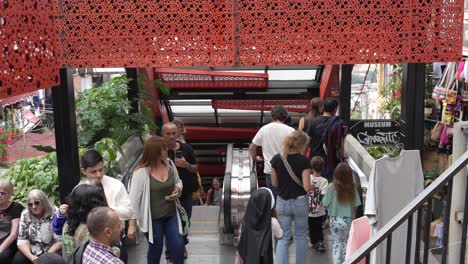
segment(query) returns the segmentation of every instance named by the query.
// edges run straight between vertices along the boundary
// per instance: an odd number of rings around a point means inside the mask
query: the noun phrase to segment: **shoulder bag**
[[[281,157],[287,171],[293,181],[298,185],[302,187],[303,187],[303,183],[302,182],[296,175],[293,171],[286,157],[280,154]]]

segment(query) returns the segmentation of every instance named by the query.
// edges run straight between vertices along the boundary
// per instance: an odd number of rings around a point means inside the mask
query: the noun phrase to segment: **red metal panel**
[[[59,79],[58,42],[58,37],[56,24],[54,20],[54,16],[58,5],[57,0],[42,1],[38,0],[1,0],[0,6],[0,98],[4,98],[10,96],[18,95],[35,90],[39,88],[46,88],[58,84]]]
[[[189,143],[192,140],[207,140],[207,142],[214,140],[230,140],[234,139],[243,140],[250,140],[254,137],[258,130],[254,128],[228,128],[208,127],[190,126],[186,126],[187,133],[186,134],[186,138]]]
[[[325,65],[322,76],[320,86],[320,97],[324,99],[324,98],[331,97],[339,97],[339,65]]]
[[[222,0],[210,1],[188,0],[171,1],[115,0],[110,1],[92,0],[83,1],[63,0],[1,0],[0,5],[0,45],[2,49],[0,63],[0,97],[23,93],[42,87],[49,87],[58,83],[58,66],[77,67],[136,67],[289,65],[312,64],[342,64],[454,61],[460,60],[462,50],[463,0],[334,0]],[[60,49],[56,39],[60,38]]]
[[[169,1],[114,0],[110,1],[69,1],[62,1],[61,26],[63,46],[63,64],[71,66],[101,67],[118,66],[132,67],[189,66],[277,65],[418,62],[443,61],[455,61],[461,58],[463,6],[463,0],[351,0],[343,1],[321,0],[237,0],[201,1],[197,0]]]
[[[412,62],[427,62],[443,60],[455,61],[461,58],[462,34],[463,0],[448,1],[440,0],[352,0],[343,1],[323,0],[304,1],[298,0],[281,1],[271,0],[239,0],[239,61],[241,65],[316,64],[342,64]]]
[[[232,35],[232,0],[201,1],[197,0],[179,1],[165,1],[119,0],[107,1],[97,0],[79,1],[65,0],[61,9],[64,18],[61,22],[63,32],[64,52],[63,64],[81,67],[107,67],[111,66],[138,67],[215,65],[232,65],[234,61],[234,55]]]
[[[222,72],[180,69],[162,68],[158,68],[154,70],[156,78],[164,82],[169,87],[172,89],[237,89],[262,88],[264,89],[268,88],[268,74],[247,73],[239,72]]]
[[[306,113],[310,111],[310,105],[309,100],[212,100],[212,107],[215,109],[229,109],[252,110],[259,110],[270,111],[273,106],[279,105],[284,106],[287,110],[291,112],[295,112]]]

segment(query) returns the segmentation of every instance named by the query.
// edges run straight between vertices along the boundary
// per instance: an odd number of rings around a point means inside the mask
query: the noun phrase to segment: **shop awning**
[[[34,91],[32,92],[26,93],[5,98],[1,100],[1,103],[3,107],[14,104],[20,101],[29,96],[35,95],[37,92],[38,91]]]

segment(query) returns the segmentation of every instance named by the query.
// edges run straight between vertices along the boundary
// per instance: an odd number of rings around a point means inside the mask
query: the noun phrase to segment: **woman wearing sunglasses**
[[[17,244],[18,250],[15,255],[12,263],[16,264],[35,263],[40,255],[47,252],[54,253],[61,251],[62,246],[52,229],[51,223],[56,209],[43,191],[35,189],[27,195],[27,204],[28,208],[22,212],[20,220]]]
[[[17,250],[16,241],[18,232],[18,228],[21,212],[23,211],[24,207],[20,204],[11,200],[14,190],[13,183],[9,180],[0,180],[0,263],[5,264],[10,264],[12,259],[14,255]]]

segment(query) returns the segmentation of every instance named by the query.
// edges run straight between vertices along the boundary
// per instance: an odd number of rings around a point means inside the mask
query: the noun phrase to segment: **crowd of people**
[[[73,189],[66,202],[56,207],[42,190],[32,190],[27,197],[27,208],[12,200],[15,186],[8,180],[0,180],[0,263],[120,263],[127,263],[126,239],[135,239],[139,230],[144,233],[148,242],[147,263],[160,263],[164,245],[166,249],[165,256],[167,263],[182,264],[189,255],[186,246],[189,242],[184,225],[189,224],[193,205],[221,205],[221,180],[214,178],[210,189],[205,193],[202,187],[194,152],[184,137],[185,129],[182,123],[176,121],[164,124],[160,136],[152,136],[145,143],[142,157],[133,172],[127,190],[120,180],[105,175],[104,161],[100,153],[92,149],[85,152],[80,159],[81,172],[86,178]],[[333,239],[333,259],[336,264],[343,263],[349,229],[356,207],[361,204],[352,170],[346,162],[343,150],[343,144],[346,127],[341,119],[335,116],[338,105],[334,99],[321,100],[315,97],[311,102],[311,112],[301,119],[298,131],[285,124],[289,114],[283,106],[274,106],[271,112],[272,122],[262,127],[254,137],[249,149],[256,162],[264,162],[266,187],[253,191],[245,213],[236,261],[240,263],[289,263],[288,248],[291,239],[296,241],[296,264],[306,263],[307,233],[311,247],[320,252],[326,252],[323,235],[324,223],[329,217]],[[260,146],[262,150],[261,156],[257,152]]]
[[[344,263],[348,236],[352,221],[357,215],[357,209],[363,202],[359,194],[355,177],[344,153],[344,140],[347,130],[346,123],[336,115],[339,103],[334,99],[328,98],[323,101],[319,98],[313,98],[310,104],[310,112],[299,121],[298,131],[285,123],[289,114],[283,106],[276,106],[271,109],[272,122],[262,127],[255,136],[249,148],[252,157],[258,162],[264,162],[264,172],[267,188],[273,193],[272,204],[273,212],[261,204],[258,197],[265,192],[257,190],[252,193],[243,222],[236,263],[259,263],[264,264],[275,263],[284,264],[289,263],[288,249],[290,241],[295,240],[297,264],[307,263],[307,233],[309,238],[309,245],[315,250],[322,253],[326,251],[323,230],[328,225],[324,223],[330,221],[330,229],[333,240],[333,263],[338,264]],[[267,219],[277,218],[282,235],[277,241],[276,247],[271,241],[274,222]],[[252,206],[257,207],[256,214],[248,213]],[[261,156],[257,153],[260,146],[262,151]],[[258,245],[252,245],[254,240]],[[293,237],[292,226],[295,230]]]
[[[80,159],[81,172],[86,178],[77,185],[69,195],[66,202],[57,207],[52,204],[44,192],[40,190],[32,190],[27,197],[27,208],[12,200],[15,186],[8,180],[0,180],[0,263],[10,264],[41,263],[81,263],[85,264],[106,263],[128,263],[126,239],[135,239],[139,230],[145,234],[148,244],[147,263],[160,263],[163,247],[165,243],[167,263],[183,264],[188,255],[185,246],[188,242],[187,234],[182,232],[178,219],[178,202],[190,222],[193,200],[191,195],[199,190],[200,185],[195,156],[192,149],[183,138],[183,134],[177,123],[166,123],[162,129],[162,136],[153,136],[145,142],[143,154],[130,179],[128,189],[118,179],[105,175],[104,161],[100,153],[92,149],[85,152]],[[220,203],[219,180],[213,180],[214,189],[209,192],[209,204]],[[125,222],[129,223],[126,231]]]

